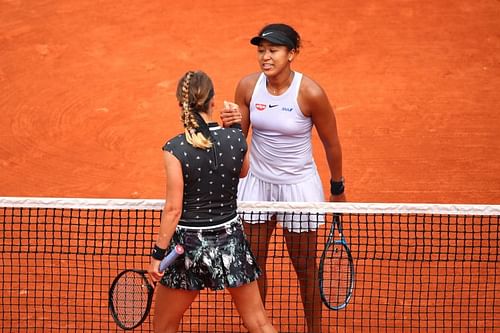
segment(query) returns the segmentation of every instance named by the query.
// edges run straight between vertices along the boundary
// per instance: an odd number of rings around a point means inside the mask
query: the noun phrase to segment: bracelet
[[[163,249],[159,247],[155,244],[155,245],[152,251],[151,257],[157,260],[161,260],[164,258],[167,251],[167,249]]]
[[[345,188],[345,184],[344,179],[342,176],[340,181],[336,181],[330,180],[330,186],[331,184],[330,191],[333,196],[334,195],[339,195],[343,193],[344,193]]]

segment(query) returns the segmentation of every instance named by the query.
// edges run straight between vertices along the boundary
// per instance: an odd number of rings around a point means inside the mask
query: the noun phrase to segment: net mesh
[[[352,300],[344,310],[334,311],[322,307],[323,332],[372,330],[401,331],[465,331],[488,332],[500,330],[499,226],[500,205],[428,205],[329,203],[288,203],[240,202],[239,210],[260,220],[267,220],[276,213],[297,214],[311,220],[326,220],[318,230],[318,248],[305,255],[319,261],[332,221],[333,213],[341,213],[344,232],[355,262],[356,282]],[[113,321],[108,308],[108,290],[115,276],[126,268],[146,268],[159,225],[163,202],[158,200],[17,198],[0,198],[1,305],[1,332],[67,331],[104,332],[122,331]],[[267,262],[268,288],[266,309],[279,332],[305,332],[306,328],[297,275],[292,265],[283,229],[278,227],[270,236]],[[180,332],[246,332],[227,292],[202,291],[183,319]],[[151,316],[134,331],[152,332]]]

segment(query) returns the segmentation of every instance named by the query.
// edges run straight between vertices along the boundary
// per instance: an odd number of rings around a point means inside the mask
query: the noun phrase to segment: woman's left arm
[[[306,116],[310,116],[321,140],[324,148],[330,173],[330,180],[334,182],[339,182],[343,181],[342,159],[342,151],[337,128],[336,118],[332,107],[326,93],[318,84],[308,77],[304,76],[303,83],[300,90],[299,101],[301,108]],[[330,201],[346,201],[345,193],[335,194],[330,193]]]
[[[166,199],[162,213],[160,226],[155,245],[160,249],[167,249],[175,230],[182,212],[183,186],[184,188],[182,169],[180,162],[175,156],[168,152],[164,152],[164,163],[166,174],[167,185],[166,186]],[[164,273],[159,272],[159,265],[161,260],[151,258],[151,262],[148,271],[150,277],[154,281],[158,281]]]

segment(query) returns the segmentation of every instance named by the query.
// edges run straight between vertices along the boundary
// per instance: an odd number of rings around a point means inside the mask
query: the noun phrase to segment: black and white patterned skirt
[[[177,289],[196,290],[207,288],[214,290],[237,287],[252,282],[260,276],[261,272],[251,251],[240,219],[236,218],[216,228],[190,229],[178,226],[172,238],[169,251],[177,244],[184,245],[184,253],[171,265],[166,270],[161,282],[164,286]]]

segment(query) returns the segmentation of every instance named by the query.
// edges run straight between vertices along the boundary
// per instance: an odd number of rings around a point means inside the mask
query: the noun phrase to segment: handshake
[[[224,127],[234,127],[241,128],[241,125],[242,115],[239,109],[239,106],[235,103],[227,101],[224,101],[224,107],[220,115],[223,126]]]

